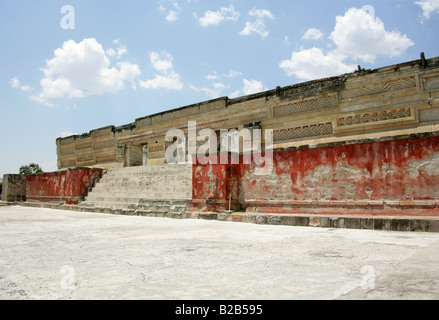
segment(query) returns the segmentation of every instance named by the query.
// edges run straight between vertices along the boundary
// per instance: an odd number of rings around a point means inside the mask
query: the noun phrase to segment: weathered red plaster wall
[[[227,181],[227,169],[225,165],[215,164],[203,164],[198,163],[193,164],[192,195],[192,206],[194,210],[201,209],[205,211],[217,211],[225,208],[225,205],[227,193],[226,187]]]
[[[439,137],[434,137],[397,140],[358,144],[334,146],[329,147],[276,152],[274,156],[274,169],[272,174],[264,176],[254,176],[252,168],[248,165],[241,165],[240,175],[242,186],[241,192],[245,193],[245,199],[263,199],[324,200],[369,199],[373,200],[428,199],[439,199]]]
[[[275,152],[273,158],[274,167],[270,174],[258,176],[254,174],[255,166],[242,164],[233,167],[232,174],[228,165],[208,166],[194,165],[194,199],[228,199],[231,190],[238,190],[232,193],[232,199],[244,209],[255,211],[276,212],[292,212],[291,208],[304,207],[377,207],[392,206],[396,207],[437,208],[439,199],[439,136],[425,137],[342,145]],[[211,192],[216,189],[226,190],[226,195]]]
[[[96,179],[101,177],[102,173],[101,169],[78,168],[65,171],[28,176],[26,183],[26,197],[27,201],[43,201],[47,202],[54,201],[64,201],[68,204],[78,204],[81,197],[85,196],[88,187],[93,186]]]

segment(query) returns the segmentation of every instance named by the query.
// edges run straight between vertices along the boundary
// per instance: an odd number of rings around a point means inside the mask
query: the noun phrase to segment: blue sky
[[[56,170],[56,137],[84,133],[108,125],[121,125],[131,123],[137,118],[223,96],[235,97],[353,71],[360,65],[366,70],[417,59],[423,50],[428,58],[439,56],[439,0],[322,1],[262,0],[104,0],[70,1],[0,0],[0,135],[2,143],[0,162],[0,176],[7,173],[18,173],[19,166],[33,162],[40,164],[46,172]]]

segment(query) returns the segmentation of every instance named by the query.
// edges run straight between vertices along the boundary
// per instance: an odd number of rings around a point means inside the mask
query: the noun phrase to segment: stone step
[[[80,206],[87,208],[107,208],[117,210],[131,210],[140,209],[146,212],[181,212],[186,210],[186,200],[190,200],[192,196],[192,165],[160,165],[158,166],[149,166],[109,169],[94,187],[90,189],[88,195]]]
[[[180,172],[192,172],[192,165],[173,166],[171,165],[160,165],[158,166],[147,166],[133,167],[121,168],[109,169],[106,174],[110,176],[117,175],[127,175],[125,176],[140,174],[165,174],[169,173],[174,174]]]
[[[113,174],[107,173],[104,177],[112,179],[121,178],[139,178],[158,177],[156,176],[163,177],[172,177],[179,176],[191,179],[192,173],[190,172],[183,171],[180,171],[176,172],[167,172],[161,173],[141,172],[125,173],[121,172],[116,174]]]
[[[123,192],[130,193],[139,191],[140,192],[147,192],[155,190],[167,190],[171,192],[188,191],[190,192],[192,189],[192,184],[190,183],[182,184],[174,182],[176,183],[162,184],[154,184],[150,185],[138,184],[125,184],[121,185],[115,184],[105,184],[96,186],[91,190],[95,193],[102,193],[111,192],[116,193]]]
[[[142,171],[134,172],[127,172],[123,171],[112,173],[106,173],[105,176],[113,178],[116,177],[120,177],[151,176],[163,176],[180,175],[191,176],[193,170],[189,170],[185,169],[186,170],[171,170],[159,172]]]
[[[98,195],[88,196],[84,202],[88,202],[99,201],[103,202],[107,201],[112,202],[139,203],[141,199],[152,200],[164,200],[162,199],[184,200],[191,199],[191,196],[186,193],[176,194],[178,193],[168,194],[164,194],[153,193],[149,194],[144,194],[136,196],[120,196],[102,195]]]
[[[91,192],[86,198],[86,200],[90,200],[98,198],[105,198],[109,199],[114,198],[124,198],[143,199],[141,198],[149,199],[160,198],[160,199],[164,198],[175,199],[183,199],[190,198],[192,194],[190,190],[177,190],[173,191],[167,190],[156,190],[140,191],[138,190],[129,192],[124,190],[123,192],[107,191],[109,192]]]
[[[141,186],[150,187],[154,187],[158,185],[161,186],[177,185],[186,186],[192,187],[192,181],[188,180],[178,179],[169,179],[167,180],[163,179],[158,180],[142,181],[111,181],[107,180],[101,182],[94,187],[100,186],[105,187],[115,188],[120,187],[132,187],[130,186],[136,187]]]
[[[172,183],[167,185],[161,184],[148,185],[138,184],[126,184],[122,185],[110,184],[101,185],[97,186],[92,189],[95,193],[108,192],[115,192],[113,193],[121,192],[125,192],[130,193],[138,191],[141,192],[148,192],[152,190],[167,190],[171,192],[176,191],[191,191],[192,184],[182,184]]]
[[[150,200],[144,199],[129,203],[125,202],[121,202],[114,200],[116,201],[92,201],[86,202],[81,204],[81,207],[88,208],[99,208],[120,209],[124,209],[139,210],[145,213],[162,212],[160,213],[175,212],[183,212],[187,210],[188,206],[188,202],[180,200],[165,200],[167,199],[160,200],[156,199]]]
[[[80,207],[89,208],[99,208],[118,209],[130,209],[134,210],[138,208],[136,203],[130,203],[110,202],[106,202],[95,201],[91,202],[82,203]]]
[[[154,192],[150,192],[136,193],[121,193],[117,194],[113,193],[112,194],[100,193],[90,193],[85,199],[86,201],[90,200],[90,201],[98,199],[103,199],[108,200],[117,198],[126,199],[124,198],[131,199],[186,199],[191,198],[192,195],[191,192],[174,192],[160,191]]]

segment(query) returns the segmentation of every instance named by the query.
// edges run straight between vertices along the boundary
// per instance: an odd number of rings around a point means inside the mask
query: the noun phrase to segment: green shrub
[[[34,163],[32,163],[28,165],[21,166],[19,170],[19,174],[24,175],[32,175],[36,174],[43,173],[43,171],[39,165]]]

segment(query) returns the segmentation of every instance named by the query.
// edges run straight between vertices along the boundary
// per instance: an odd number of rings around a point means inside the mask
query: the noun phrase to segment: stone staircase
[[[82,208],[97,209],[108,209],[108,211],[124,211],[139,215],[145,215],[167,213],[181,214],[187,210],[192,196],[192,165],[165,165],[146,166],[110,169],[103,176],[89,192],[85,199],[80,205]]]

